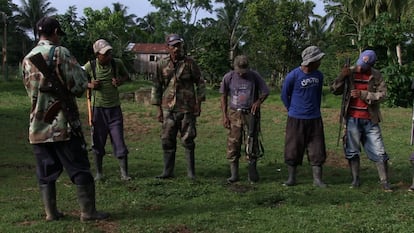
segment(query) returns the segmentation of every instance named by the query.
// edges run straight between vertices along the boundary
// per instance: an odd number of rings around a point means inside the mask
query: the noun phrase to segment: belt
[[[232,109],[232,110],[243,113],[244,114],[249,114],[250,113],[250,109],[238,108],[236,109]]]

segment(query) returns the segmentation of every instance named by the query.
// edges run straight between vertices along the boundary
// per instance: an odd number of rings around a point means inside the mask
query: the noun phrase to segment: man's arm
[[[387,89],[385,81],[382,76],[380,72],[378,70],[372,69],[372,74],[376,83],[376,89],[373,91],[365,90],[360,92],[360,98],[369,104],[373,104],[378,103],[386,99]]]
[[[257,74],[256,80],[257,78],[258,82],[257,82],[259,86],[255,89],[259,90],[260,95],[258,97],[253,104],[251,110],[252,113],[255,113],[260,110],[260,108],[261,104],[265,101],[268,96],[270,92],[269,88],[268,87],[265,82],[261,76]]]
[[[221,103],[222,119],[222,123],[224,127],[229,129],[230,127],[230,121],[228,117],[228,104],[227,93],[223,93],[221,96]]]

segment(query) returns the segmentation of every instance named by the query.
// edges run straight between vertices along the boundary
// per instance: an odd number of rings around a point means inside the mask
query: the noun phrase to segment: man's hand
[[[222,121],[223,125],[226,129],[230,129],[230,121],[226,113],[225,115],[223,115]]]
[[[340,76],[343,78],[349,77],[351,74],[351,72],[348,66],[344,66],[341,71]]]
[[[201,102],[199,102],[195,104],[193,114],[198,117],[199,116],[201,115]]]
[[[115,87],[117,87],[121,85],[122,83],[121,79],[112,78],[112,85]]]
[[[163,123],[163,112],[161,108],[158,109],[157,118],[158,122]]]
[[[260,110],[261,102],[261,100],[259,99],[255,102],[254,102],[251,108],[251,113],[254,114],[259,110]]]
[[[359,98],[361,95],[361,91],[356,89],[352,89],[354,90],[351,90],[351,97],[354,98]]]
[[[88,88],[93,89],[98,89],[102,86],[101,85],[99,80],[91,80],[90,84],[89,82],[88,84]]]

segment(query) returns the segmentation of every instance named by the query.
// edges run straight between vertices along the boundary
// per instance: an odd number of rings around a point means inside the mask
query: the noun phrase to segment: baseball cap
[[[93,49],[95,54],[97,53],[104,54],[109,50],[113,49],[112,48],[112,46],[107,41],[103,39],[98,39],[93,45]]]
[[[169,45],[174,45],[178,43],[180,43],[184,41],[178,34],[169,34],[166,38],[166,43]]]
[[[243,74],[247,72],[249,68],[249,65],[247,56],[243,55],[238,55],[240,56],[236,56],[234,62],[234,70],[238,73]]]
[[[365,68],[371,67],[375,64],[377,57],[376,58],[376,53],[372,50],[364,50],[360,55],[357,61],[357,65],[362,67]]]
[[[55,18],[45,16],[47,17],[43,17],[37,22],[36,26],[38,34],[44,33],[45,34],[52,34],[57,28],[57,31],[56,31],[59,36],[63,36],[66,35],[61,28],[60,24]]]
[[[325,54],[316,46],[310,46],[303,50],[302,55],[302,61],[301,65],[304,66],[308,66],[309,64],[310,63],[315,62],[321,59]]]

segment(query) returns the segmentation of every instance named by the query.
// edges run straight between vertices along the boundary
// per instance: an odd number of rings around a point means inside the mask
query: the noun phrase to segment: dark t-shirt
[[[254,71],[250,70],[242,77],[236,72],[232,71],[228,72],[223,78],[220,88],[220,94],[227,94],[230,98],[230,108],[235,109],[250,109],[255,100],[259,97],[259,93],[269,95],[269,89],[265,82],[259,74]],[[255,95],[255,90],[257,90],[260,92]]]

